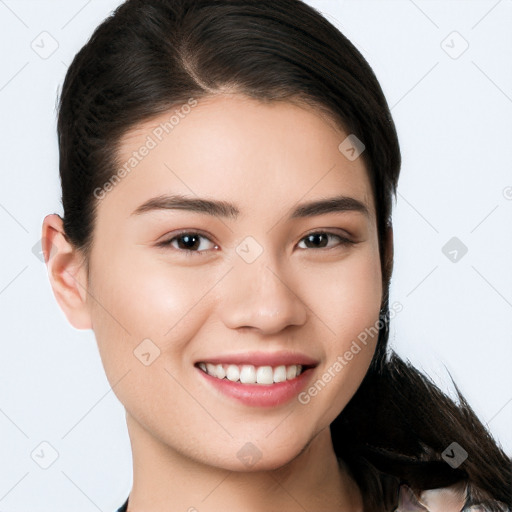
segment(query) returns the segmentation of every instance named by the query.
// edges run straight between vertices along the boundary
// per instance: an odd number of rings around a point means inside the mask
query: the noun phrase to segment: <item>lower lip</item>
[[[314,368],[309,368],[303,372],[296,378],[282,382],[269,385],[255,384],[243,384],[239,382],[233,382],[227,379],[219,379],[208,374],[196,367],[202,376],[217,389],[226,395],[231,397],[246,405],[261,407],[275,407],[286,403],[299,394],[306,386],[313,372]]]

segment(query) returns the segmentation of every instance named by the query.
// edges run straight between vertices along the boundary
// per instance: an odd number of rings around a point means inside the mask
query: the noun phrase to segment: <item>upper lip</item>
[[[299,364],[303,366],[313,367],[318,365],[318,361],[304,354],[291,352],[263,352],[249,352],[234,354],[228,354],[220,356],[206,357],[197,361],[196,364],[201,362],[215,364],[228,364],[243,365],[266,366],[270,366],[274,367],[284,365],[286,366]]]

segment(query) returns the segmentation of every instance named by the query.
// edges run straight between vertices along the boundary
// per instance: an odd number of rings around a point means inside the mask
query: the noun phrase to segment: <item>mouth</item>
[[[194,365],[202,383],[217,397],[226,397],[245,406],[269,408],[281,406],[291,402],[308,384],[314,376],[314,369],[320,364],[318,360],[299,352],[281,351],[276,352],[254,351],[242,353],[213,356],[205,356],[200,360],[196,361]]]
[[[283,382],[294,380],[308,370],[315,367],[317,364],[302,364],[278,365],[274,366],[266,365],[257,366],[250,364],[238,364],[216,363],[201,361],[194,365],[208,375],[217,379],[242,384],[271,385]]]

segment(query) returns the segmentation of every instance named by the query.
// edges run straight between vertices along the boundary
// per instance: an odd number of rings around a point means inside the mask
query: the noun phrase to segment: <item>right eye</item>
[[[173,247],[177,252],[182,252],[188,256],[195,254],[200,255],[212,249],[197,250],[201,247],[201,239],[209,240],[213,244],[208,237],[200,233],[193,231],[182,231],[171,238],[170,238],[158,243],[157,247]],[[177,241],[178,247],[173,246],[173,241]],[[218,247],[215,244],[214,247]]]

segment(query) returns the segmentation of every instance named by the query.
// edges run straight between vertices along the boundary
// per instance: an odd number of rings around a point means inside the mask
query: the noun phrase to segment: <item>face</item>
[[[258,470],[279,467],[292,459],[341,412],[363,379],[373,355],[377,336],[364,336],[378,321],[382,290],[375,208],[369,180],[362,158],[349,159],[337,148],[348,135],[313,109],[289,103],[265,104],[242,96],[232,95],[205,99],[181,112],[171,129],[167,124],[172,112],[139,126],[124,137],[118,159],[130,172],[97,194],[99,198],[89,273],[87,307],[107,377],[132,423],[164,449],[213,466],[239,471],[245,470],[240,450],[258,450]],[[253,384],[259,388],[246,400],[231,395],[246,384],[219,385],[220,378],[205,376],[198,362],[220,364],[235,355],[257,363],[256,372],[272,356],[291,356],[287,359],[274,359],[274,366],[290,365],[304,356],[314,366],[292,380],[275,384]],[[221,207],[191,210],[169,199],[177,194],[189,199],[222,202]],[[334,208],[300,208],[308,204],[342,196],[349,199]]]

